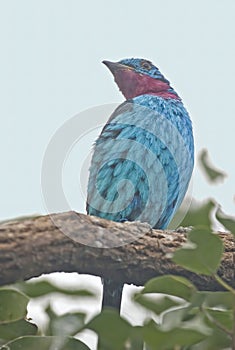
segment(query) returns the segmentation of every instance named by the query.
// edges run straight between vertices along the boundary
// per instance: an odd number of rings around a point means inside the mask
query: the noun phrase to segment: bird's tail
[[[117,281],[114,280],[109,278],[104,278],[102,279],[103,287],[103,295],[102,308],[105,307],[112,307],[118,309],[120,312],[121,302],[122,296],[123,284],[118,284]]]

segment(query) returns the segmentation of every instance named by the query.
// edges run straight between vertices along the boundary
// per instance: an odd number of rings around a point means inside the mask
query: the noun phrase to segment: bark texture
[[[124,283],[142,285],[150,278],[166,274],[180,275],[190,279],[200,290],[208,290],[212,291],[221,290],[221,286],[211,277],[194,274],[174,264],[170,258],[170,253],[172,253],[186,241],[186,234],[181,232],[153,230],[146,224],[136,223],[118,223],[74,212],[62,213],[0,223],[0,285],[10,284],[20,280],[26,280],[32,277],[36,277],[42,274],[61,271],[66,272],[75,272],[100,276],[108,278],[114,277],[118,285]],[[219,274],[226,282],[235,288],[235,265],[234,260],[235,250],[233,236],[228,233],[218,233],[224,242],[225,250]]]

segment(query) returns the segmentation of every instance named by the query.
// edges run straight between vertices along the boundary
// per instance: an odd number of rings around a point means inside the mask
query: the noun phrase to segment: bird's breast
[[[88,189],[88,213],[117,221],[136,220],[147,222],[153,227],[164,228],[169,222],[184,197],[191,176],[193,165],[193,157],[192,152],[193,148],[191,122],[184,107],[163,99],[150,99],[141,96],[120,106],[113,114],[104,128],[96,143],[91,165]]]

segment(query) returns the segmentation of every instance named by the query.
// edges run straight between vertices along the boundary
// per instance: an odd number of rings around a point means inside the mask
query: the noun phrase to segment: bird
[[[183,200],[187,191],[194,167],[194,139],[191,119],[181,99],[170,83],[155,65],[150,60],[139,58],[128,58],[115,62],[104,60],[104,64],[110,70],[118,87],[125,99],[113,112],[95,142],[89,173],[86,209],[88,214],[118,222],[137,221],[148,223],[152,228],[166,229]],[[123,285],[117,287],[114,276],[110,278],[104,278],[103,306],[115,307],[120,309]]]

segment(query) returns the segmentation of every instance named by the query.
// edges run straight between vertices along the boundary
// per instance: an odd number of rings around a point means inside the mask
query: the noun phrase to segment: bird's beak
[[[112,62],[105,60],[101,63],[104,63],[110,70],[113,74],[117,71],[122,70],[133,70],[135,69],[131,67],[120,63],[118,62]]]

